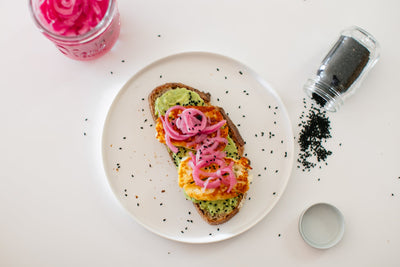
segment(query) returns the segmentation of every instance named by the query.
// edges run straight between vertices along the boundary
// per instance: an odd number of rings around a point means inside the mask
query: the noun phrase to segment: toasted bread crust
[[[229,130],[229,134],[231,138],[235,143],[238,150],[238,153],[240,157],[243,156],[244,150],[244,141],[239,132],[236,126],[231,120],[222,107],[219,107],[219,110],[223,116],[227,123]]]
[[[184,84],[180,83],[168,83],[161,85],[152,90],[148,97],[150,111],[154,121],[156,121],[157,117],[155,114],[155,102],[157,98],[166,92],[173,89],[178,88],[185,88],[189,90],[197,93],[203,100],[206,106],[210,105],[211,96],[210,93],[203,92],[199,90]],[[199,204],[193,203],[196,209],[203,219],[211,225],[216,225],[224,223],[231,219],[231,218],[237,214],[241,207],[245,197],[245,195],[241,195],[238,201],[237,205],[233,211],[229,213],[223,213],[216,217],[212,217],[210,214],[200,209]],[[226,113],[222,107],[217,107],[223,116],[227,123],[229,130],[229,135],[236,145],[238,152],[239,157],[243,156],[244,150],[244,141],[239,132],[237,128]],[[172,153],[173,152],[169,151],[172,161],[173,159]]]

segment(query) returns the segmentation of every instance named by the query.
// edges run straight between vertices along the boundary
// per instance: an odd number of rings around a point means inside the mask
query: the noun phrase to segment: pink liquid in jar
[[[120,28],[119,14],[115,0],[30,0],[30,6],[35,22],[44,35],[54,43],[59,49],[63,53],[71,58],[79,60],[88,60],[95,59],[101,56],[111,49],[119,36]]]

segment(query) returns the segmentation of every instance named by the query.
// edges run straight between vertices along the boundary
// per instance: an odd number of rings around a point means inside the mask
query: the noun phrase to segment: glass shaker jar
[[[35,23],[38,28],[49,40],[51,40],[62,53],[71,58],[77,60],[90,60],[95,59],[103,55],[113,47],[117,40],[120,32],[120,20],[116,0],[78,0],[74,1],[54,0],[29,0],[29,7]]]
[[[327,110],[334,112],[338,110],[343,103],[344,99],[353,94],[368,72],[379,59],[379,52],[380,48],[378,43],[372,35],[359,27],[353,26],[343,31],[337,41],[322,61],[317,73],[307,81],[304,87],[306,94],[322,107]]]

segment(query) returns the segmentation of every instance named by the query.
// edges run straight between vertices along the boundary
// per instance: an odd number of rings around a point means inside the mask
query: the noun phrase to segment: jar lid
[[[345,223],[344,222],[344,218],[341,212],[337,208],[330,204],[324,203],[317,203],[306,209],[301,215],[299,221],[299,232],[306,243],[315,248],[322,249],[330,248],[337,244],[342,238],[344,234]]]

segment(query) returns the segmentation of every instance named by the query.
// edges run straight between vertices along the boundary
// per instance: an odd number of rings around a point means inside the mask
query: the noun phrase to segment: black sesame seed
[[[239,71],[239,74],[242,75],[244,73],[241,71]]]

